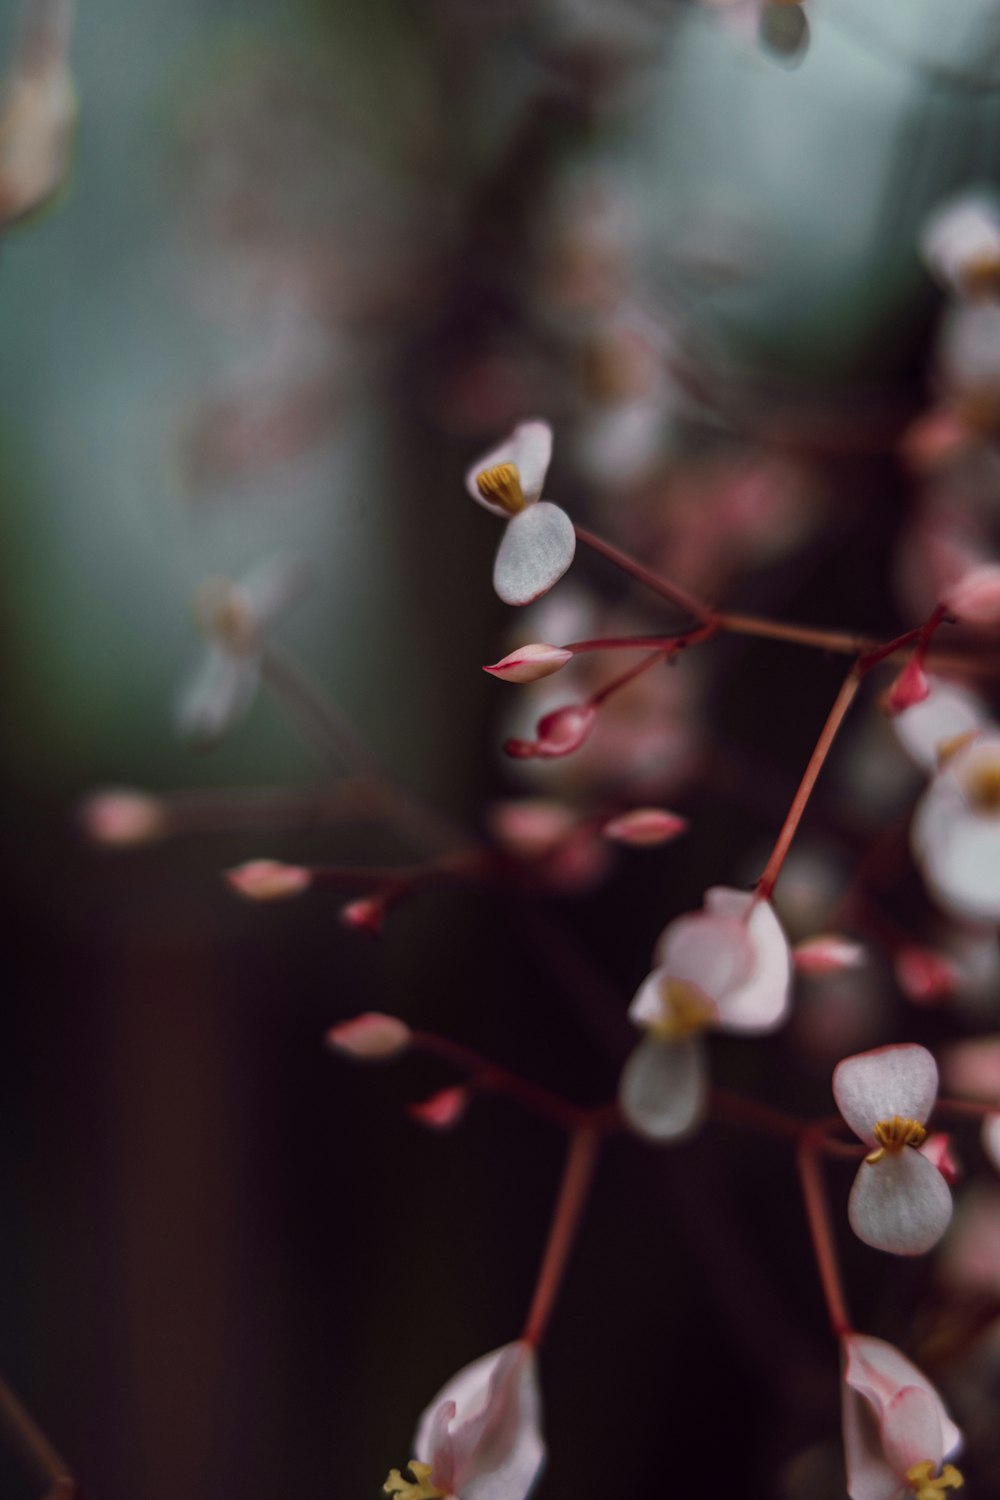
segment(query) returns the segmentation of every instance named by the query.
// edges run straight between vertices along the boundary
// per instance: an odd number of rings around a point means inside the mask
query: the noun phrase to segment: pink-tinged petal
[[[871,1247],[897,1255],[921,1255],[932,1249],[948,1227],[953,1209],[951,1194],[944,1178],[931,1161],[909,1146],[886,1156],[875,1163],[862,1162],[850,1194],[848,1209],[849,1222],[856,1235]]]
[[[926,700],[930,695],[930,684],[928,678],[918,660],[914,657],[905,663],[882,698],[881,704],[889,715],[897,715]]]
[[[533,643],[524,646],[507,655],[495,664],[484,666],[483,670],[493,676],[503,680],[518,683],[532,682],[553,674],[558,671],[572,659],[573,652],[543,643]]]
[[[918,1149],[936,1168],[949,1186],[953,1186],[958,1178],[960,1170],[958,1161],[954,1153],[952,1139],[948,1133],[940,1132],[928,1136],[926,1140]]]
[[[900,1481],[884,1456],[878,1413],[869,1402],[845,1383],[842,1389],[843,1434],[848,1494],[852,1500],[903,1500],[905,1491],[901,1490]]]
[[[986,563],[973,567],[946,591],[941,601],[949,611],[964,623],[979,626],[991,626],[1000,622],[1000,564]]]
[[[669,924],[662,934],[655,951],[656,962],[670,977],[693,985],[714,1003],[745,982],[753,973],[755,957],[752,941],[746,925],[741,919],[715,915],[702,911],[679,917]]]
[[[398,1056],[408,1048],[412,1039],[412,1032],[405,1022],[396,1017],[371,1011],[334,1026],[327,1031],[325,1040],[328,1047],[359,1060],[380,1060]]]
[[[882,1419],[882,1441],[887,1460],[899,1476],[904,1477],[911,1468],[923,1462],[930,1461],[935,1471],[940,1467],[944,1454],[943,1436],[938,1403],[927,1391],[916,1386],[906,1386],[896,1394],[885,1409]]]
[[[983,727],[987,720],[987,714],[982,701],[966,689],[954,683],[929,675],[928,680],[930,691],[926,699],[898,714],[893,720],[893,726],[903,749],[924,771],[933,772],[937,767],[939,746]]]
[[[564,510],[548,501],[539,501],[509,519],[495,558],[493,580],[495,591],[504,603],[519,606],[529,604],[547,592],[569,568],[575,555],[576,539],[573,523]]]
[[[427,1128],[437,1131],[447,1131],[460,1123],[467,1111],[471,1098],[469,1088],[460,1085],[443,1088],[427,1098],[407,1105],[407,1112],[410,1117]]]
[[[689,824],[685,818],[661,808],[650,807],[634,809],[619,815],[605,823],[601,831],[605,837],[614,841],[638,847],[654,847],[673,840],[687,830]]]
[[[929,1396],[935,1404],[942,1434],[943,1458],[955,1456],[962,1443],[962,1433],[950,1417],[938,1392],[924,1374],[894,1346],[883,1340],[866,1335],[850,1334],[843,1341],[845,1360],[844,1378],[846,1390],[855,1391],[873,1411],[876,1418],[876,1433],[880,1444],[882,1419],[890,1404],[903,1388],[916,1387]]]
[[[650,1140],[659,1142],[679,1139],[688,1134],[700,1123],[704,1110],[707,1081],[705,1053],[701,1038],[694,1036],[673,1041],[663,1041],[648,1035],[631,1054],[622,1072],[619,1088],[619,1104],[625,1120],[637,1133]]]
[[[258,666],[253,658],[238,655],[209,642],[197,673],[182,692],[176,710],[176,723],[182,736],[197,746],[207,749],[245,716],[255,697],[259,679]]]
[[[981,1141],[984,1151],[995,1168],[1000,1172],[1000,1113],[987,1116],[982,1123]]]
[[[918,1044],[900,1044],[882,1047],[844,1059],[834,1068],[833,1091],[838,1108],[849,1126],[861,1139],[871,1145],[875,1144],[874,1125],[895,1115],[925,1123],[930,1115],[938,1089],[938,1071],[933,1055]]]
[[[791,951],[782,927],[769,901],[755,899],[750,893],[719,887],[706,892],[706,907],[710,913],[744,919],[754,954],[754,966],[749,978],[726,995],[719,997],[720,1026],[726,1030],[763,1034],[783,1023],[788,1010],[792,972]]]
[[[283,901],[296,897],[308,889],[312,881],[311,872],[304,867],[267,859],[256,859],[224,872],[223,877],[231,889],[246,900],[269,903]]]
[[[452,1377],[420,1419],[415,1441],[416,1457],[431,1464],[433,1482],[466,1500],[524,1500],[539,1475],[545,1454],[540,1428],[540,1399],[533,1351],[520,1340],[480,1358]],[[442,1422],[442,1407],[450,1413]]]
[[[798,943],[793,950],[794,965],[797,972],[808,975],[823,975],[841,972],[862,966],[867,958],[864,945],[836,934],[822,934]]]
[[[492,468],[511,463],[517,466],[522,492],[529,506],[540,497],[551,458],[552,446],[552,430],[544,421],[528,421],[518,425],[506,439],[477,460],[466,470],[465,485],[470,496],[486,509],[506,519],[509,514],[503,508],[485,499],[479,491],[477,480],[479,474]]]

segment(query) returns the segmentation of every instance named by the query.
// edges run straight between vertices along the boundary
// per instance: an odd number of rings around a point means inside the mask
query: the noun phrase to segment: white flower
[[[994,200],[978,195],[966,194],[949,200],[934,212],[924,227],[920,239],[920,250],[929,270],[946,290],[960,296],[966,296],[987,290],[995,291],[1000,282],[1000,212]]]
[[[792,968],[789,945],[771,904],[749,893],[717,886],[706,893],[704,910],[673,920],[663,932],[655,954],[656,966],[639,989],[629,1010],[630,1019],[648,1032],[625,1065],[618,1096],[623,1115],[636,1131],[653,1140],[672,1140],[692,1130],[701,1118],[707,1084],[707,1070],[702,1033],[711,1028],[734,1032],[765,1033],[779,1026],[787,1013]]]
[[[911,829],[911,846],[931,894],[949,913],[975,921],[994,922],[1000,919],[1000,731],[994,730],[968,738],[949,754],[917,805]]]
[[[534,1352],[529,1344],[521,1339],[481,1357],[452,1376],[420,1418],[415,1439],[416,1457],[408,1465],[413,1481],[394,1469],[383,1487],[385,1494],[400,1500],[525,1500],[541,1471],[546,1451],[540,1429],[540,1401]]]
[[[838,1108],[851,1129],[872,1149],[859,1168],[849,1199],[849,1221],[858,1238],[875,1248],[902,1255],[924,1254],[939,1240],[951,1220],[952,1198],[941,1171],[918,1149],[927,1135],[926,1124],[937,1096],[938,1072],[934,1057],[920,1045],[904,1044],[883,1047],[842,1060],[834,1070],[833,1089]]]
[[[961,737],[984,728],[989,720],[981,700],[962,685],[928,674],[929,696],[893,716],[892,725],[903,749],[922,770],[933,774],[938,768],[940,750]]]
[[[466,475],[466,490],[477,502],[508,523],[496,555],[493,577],[495,591],[506,604],[525,605],[543,595],[567,571],[575,555],[576,537],[572,521],[563,509],[540,497],[551,456],[552,434],[549,425],[541,421],[520,423],[507,439],[472,465]]]
[[[950,1418],[940,1396],[921,1371],[888,1342],[864,1335],[850,1334],[843,1339],[843,1433],[850,1500],[942,1500],[943,1491],[963,1486],[962,1474],[944,1460],[959,1451],[963,1435]]]

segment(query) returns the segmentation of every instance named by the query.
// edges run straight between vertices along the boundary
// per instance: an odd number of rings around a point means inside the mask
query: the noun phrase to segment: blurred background
[[[632,0],[79,0],[69,59],[81,107],[69,179],[43,211],[8,229],[0,249],[5,894],[0,1364],[96,1500],[376,1495],[389,1468],[406,1462],[415,1416],[454,1369],[516,1335],[527,1306],[562,1158],[555,1133],[495,1101],[477,1104],[458,1132],[435,1137],[406,1119],[402,1106],[452,1079],[429,1062],[353,1071],[322,1047],[331,1023],[378,1008],[469,1043],[584,1103],[610,1098],[633,1035],[623,1015],[662,925],[713,885],[755,879],[842,675],[842,665],[794,647],[727,639],[621,695],[580,758],[517,768],[498,749],[573,688],[510,689],[479,671],[514,645],[676,624],[589,555],[527,618],[501,607],[488,585],[497,524],[464,497],[463,469],[523,416],[545,416],[556,430],[548,496],[688,588],[734,607],[885,636],[920,621],[937,596],[941,525],[996,543],[1000,473],[990,441],[931,478],[899,457],[904,434],[949,393],[937,342],[946,302],[919,260],[918,235],[930,209],[960,189],[995,185],[1000,171],[1000,13],[994,0],[809,0],[792,25],[755,5]],[[841,1496],[836,1372],[788,1153],[716,1127],[676,1153],[612,1141],[543,1358],[551,1457],[543,1497],[667,1491],[682,1480],[705,1496]],[[191,601],[207,576],[239,577],[275,554],[306,558],[312,584],[275,632],[324,686],[391,776],[466,828],[484,830],[500,797],[558,796],[585,813],[663,800],[693,820],[689,837],[660,851],[583,852],[536,889],[433,891],[400,908],[378,942],[339,923],[336,891],[269,908],[238,902],[219,873],[255,855],[322,863],[394,863],[416,852],[399,833],[320,814],[330,767],[267,692],[220,743],[193,749],[175,729],[177,700],[204,650]],[[904,820],[920,784],[871,700],[838,754],[788,878],[783,915],[797,937],[829,917],[863,851],[889,828],[878,879],[894,920],[929,939],[937,921],[907,864]],[[988,1025],[996,988],[915,1009],[882,959],[834,997],[806,992],[790,1031],[767,1043],[718,1042],[720,1079],[804,1114],[829,1112],[829,1068],[846,1051],[901,1037],[932,1043]],[[858,1324],[925,1356],[964,1323],[931,1264],[879,1265],[856,1242],[844,1246]],[[82,836],[74,809],[94,785],[198,793],[197,832],[134,849],[97,849]],[[0,1457],[2,1496],[37,1494],[9,1452]],[[14,57],[18,8],[0,14],[0,58]],[[590,688],[616,667],[588,657],[571,669]],[[993,1474],[986,1406],[975,1465]],[[836,1206],[851,1180],[831,1172]]]

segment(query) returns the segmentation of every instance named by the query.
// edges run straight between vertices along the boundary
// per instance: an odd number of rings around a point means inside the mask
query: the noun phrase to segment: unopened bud
[[[571,810],[559,802],[540,798],[523,798],[495,804],[488,812],[488,825],[493,838],[508,852],[524,859],[539,858],[549,853],[567,837],[574,826],[575,818]]]
[[[926,700],[930,694],[930,683],[921,665],[915,657],[906,662],[881,700],[882,705],[886,712],[894,716]]]
[[[988,563],[973,567],[960,578],[944,595],[941,601],[945,608],[961,622],[974,625],[988,626],[1000,623],[1000,565]]]
[[[167,830],[167,813],[162,801],[148,794],[128,789],[108,789],[91,794],[79,805],[78,818],[84,832],[94,841],[104,845],[122,847],[150,842],[164,835]]]
[[[325,1043],[333,1049],[361,1060],[376,1060],[392,1058],[407,1050],[412,1041],[412,1032],[405,1022],[388,1014],[369,1012],[331,1027],[326,1034]]]
[[[582,745],[592,729],[596,716],[596,710],[590,703],[567,705],[544,716],[537,725],[538,737],[536,744],[536,754],[545,758],[556,758],[572,753]]]
[[[542,643],[527,645],[511,653],[495,664],[484,666],[483,670],[494,676],[511,682],[524,683],[535,681],[559,671],[574,656],[571,651]]]
[[[941,1132],[929,1135],[919,1149],[920,1153],[929,1159],[949,1184],[954,1185],[959,1175],[959,1164],[952,1150],[952,1142],[949,1134]]]
[[[801,942],[793,948],[793,957],[796,971],[808,975],[825,975],[859,967],[865,963],[866,954],[863,945],[836,934],[822,934]]]
[[[304,867],[273,860],[262,859],[247,862],[223,873],[229,887],[245,899],[257,902],[275,902],[293,898],[309,888],[312,878],[310,871]]]
[[[944,956],[931,950],[909,945],[897,953],[894,966],[897,981],[904,994],[916,1005],[932,1005],[942,999],[949,997],[955,990],[958,978],[954,965]]]
[[[470,1094],[468,1088],[461,1086],[451,1086],[443,1089],[423,1101],[413,1103],[407,1106],[407,1112],[412,1118],[428,1128],[440,1131],[448,1130],[458,1124],[466,1112],[470,1101]]]
[[[632,810],[609,820],[601,830],[605,837],[617,842],[635,846],[656,846],[672,840],[686,831],[689,825],[686,819],[664,809],[646,807]]]
[[[346,904],[340,909],[339,918],[342,924],[353,929],[366,932],[374,936],[380,935],[383,930],[386,912],[385,902],[381,896],[359,898]]]

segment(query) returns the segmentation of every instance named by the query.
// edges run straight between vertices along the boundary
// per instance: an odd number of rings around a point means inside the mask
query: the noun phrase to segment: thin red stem
[[[849,1333],[851,1328],[838,1266],[828,1208],[817,1153],[818,1141],[811,1131],[803,1134],[797,1152],[797,1162],[806,1213],[818,1271],[826,1305],[831,1330],[838,1339]]]
[[[949,1097],[938,1097],[935,1106],[935,1113],[942,1111],[949,1113],[981,1118],[993,1115],[1000,1114],[1000,1099],[991,1102],[979,1100],[964,1099]]]
[[[0,1375],[0,1421],[12,1444],[20,1454],[23,1465],[37,1483],[45,1486],[47,1495],[66,1497],[76,1494],[76,1483],[66,1463],[4,1378]]]
[[[668,654],[666,651],[657,651],[648,655],[626,672],[615,678],[594,693],[589,700],[591,706],[595,708],[599,707],[612,696],[627,686],[634,680],[655,665],[665,660]]]
[[[572,1133],[589,1121],[592,1113],[557,1094],[514,1073],[464,1045],[431,1033],[417,1031],[412,1034],[411,1045],[428,1054],[442,1059],[469,1076],[470,1085],[474,1090],[502,1095],[562,1130]]]
[[[716,616],[712,608],[682,588],[662,578],[623,551],[594,533],[577,525],[575,531],[578,540],[659,595],[704,623],[714,622]]]
[[[552,1222],[531,1305],[522,1335],[524,1341],[536,1347],[542,1340],[558,1294],[592,1180],[601,1141],[601,1130],[595,1122],[579,1125],[571,1139]]]
[[[762,899],[769,899],[821,770],[860,685],[861,675],[856,665],[844,680],[811,755],[799,786],[757,886],[757,894]]]

